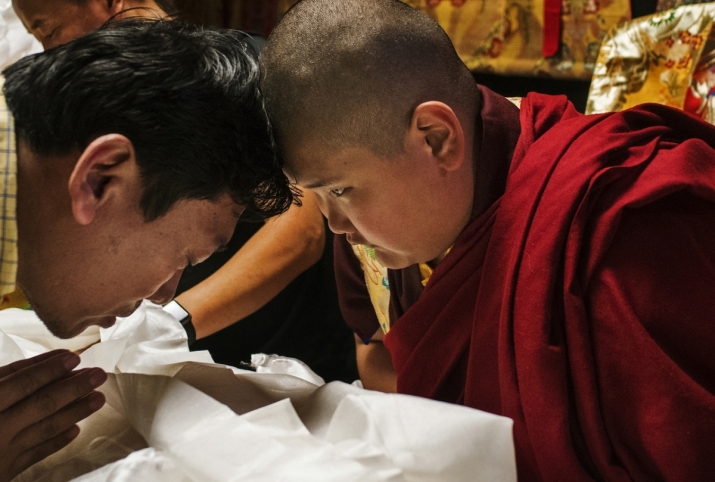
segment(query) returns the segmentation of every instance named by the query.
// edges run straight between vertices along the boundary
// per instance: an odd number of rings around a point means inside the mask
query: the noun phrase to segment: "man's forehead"
[[[26,20],[30,22],[35,23],[46,20],[46,13],[56,7],[53,2],[34,0],[13,0],[11,4],[22,21]],[[28,27],[32,27],[34,25],[27,25]]]

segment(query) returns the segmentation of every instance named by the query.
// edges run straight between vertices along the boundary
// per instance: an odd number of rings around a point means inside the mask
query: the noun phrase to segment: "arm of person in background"
[[[325,245],[325,231],[323,218],[313,194],[307,191],[303,193],[302,206],[293,206],[284,214],[267,220],[265,224],[230,260],[210,277],[177,297],[176,301],[191,315],[198,340],[227,327],[253,313],[272,299],[292,281],[321,258]]]
[[[100,409],[105,401],[104,395],[93,390],[107,380],[106,374],[99,368],[72,371],[80,362],[80,357],[65,350],[58,350],[0,367],[0,482],[7,482],[30,466],[61,449],[77,437],[79,430],[76,423]]]
[[[393,367],[390,353],[384,345],[383,341],[384,334],[382,330],[378,330],[367,345],[356,335],[355,337],[356,345],[356,356],[358,371],[364,388],[389,393],[396,393],[396,373]]]

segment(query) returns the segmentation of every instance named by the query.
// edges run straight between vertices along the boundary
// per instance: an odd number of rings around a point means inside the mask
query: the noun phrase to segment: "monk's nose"
[[[334,210],[330,209],[327,213],[324,213],[327,217],[329,229],[336,234],[346,234],[354,232],[355,230],[353,225],[348,217],[338,210]]]

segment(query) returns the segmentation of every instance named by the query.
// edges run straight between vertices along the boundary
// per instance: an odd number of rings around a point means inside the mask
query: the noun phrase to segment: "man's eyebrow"
[[[30,28],[31,30],[35,30],[44,25],[45,21],[45,19],[38,19],[33,22]]]

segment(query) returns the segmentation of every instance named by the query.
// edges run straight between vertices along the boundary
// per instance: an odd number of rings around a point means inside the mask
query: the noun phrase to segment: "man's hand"
[[[69,444],[80,433],[77,423],[102,407],[105,401],[104,395],[93,390],[106,381],[107,375],[100,369],[96,368],[77,371],[72,371],[80,362],[79,356],[65,350],[58,350],[29,359],[16,362],[0,368],[0,482],[9,481],[27,468]]]

